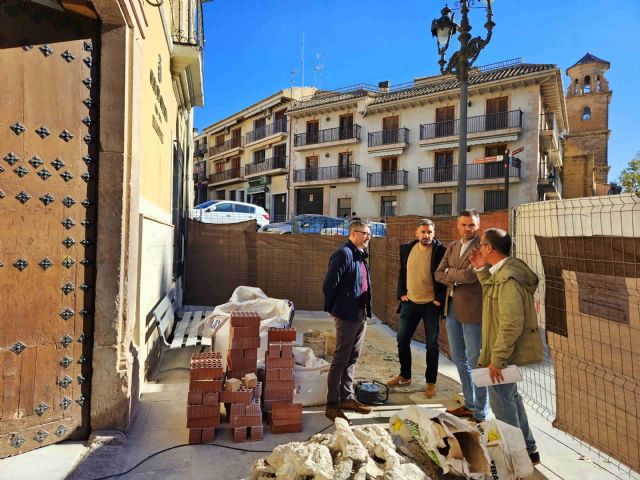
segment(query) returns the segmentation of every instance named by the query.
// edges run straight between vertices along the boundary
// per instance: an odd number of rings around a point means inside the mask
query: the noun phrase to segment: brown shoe
[[[410,385],[411,384],[411,380],[410,378],[406,378],[401,375],[397,375],[397,376],[387,382],[387,386],[391,387],[406,386]]]
[[[428,383],[426,384],[425,393],[425,397],[430,399],[434,397],[436,394],[436,385],[432,383]]]
[[[474,412],[474,411],[467,409],[463,404],[462,406],[455,408],[450,408],[446,410],[446,412],[455,416],[460,417],[473,416]]]
[[[347,422],[350,426],[353,422],[347,417],[346,416],[342,410],[337,407],[331,407],[327,406],[325,412],[325,416],[331,420],[333,422],[334,422],[336,418],[341,418],[347,421]]]
[[[363,404],[359,402],[355,399],[348,399],[341,402],[340,407],[343,410],[348,410],[363,414],[368,414],[372,412],[372,407]]]

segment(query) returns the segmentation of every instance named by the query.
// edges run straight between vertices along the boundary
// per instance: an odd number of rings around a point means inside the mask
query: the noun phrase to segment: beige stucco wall
[[[339,116],[352,112],[356,124],[361,126],[361,139],[358,143],[339,146],[328,146],[320,144],[311,150],[297,151],[294,146],[292,155],[292,169],[305,169],[305,157],[318,156],[318,167],[338,166],[338,153],[353,152],[352,162],[360,166],[360,183],[338,184],[334,189],[324,188],[324,214],[337,215],[337,198],[352,198],[352,211],[363,217],[380,218],[381,196],[397,196],[397,215],[414,214],[431,215],[433,211],[433,194],[451,192],[453,204],[452,209],[456,211],[456,188],[418,188],[418,168],[434,167],[435,151],[422,151],[420,147],[420,125],[435,122],[436,108],[454,105],[456,110],[454,118],[458,119],[458,99],[444,99],[425,106],[399,106],[394,109],[388,108],[383,112],[367,107],[366,100],[361,99],[356,106],[352,106],[328,113],[292,113],[291,118],[291,135],[305,132],[307,121],[318,120],[320,130],[339,127]],[[485,157],[485,146],[506,143],[511,151],[522,146],[526,149],[518,155],[522,162],[520,183],[510,183],[510,206],[537,201],[537,172],[539,157],[539,141],[540,87],[534,84],[526,87],[510,88],[498,93],[479,95],[471,93],[469,98],[472,103],[468,110],[468,116],[485,115],[486,99],[501,96],[509,96],[508,110],[523,110],[523,130],[516,141],[505,142],[499,139],[492,143],[472,146],[467,155],[467,163],[472,163],[475,158]],[[369,155],[367,144],[368,133],[382,130],[382,118],[395,115],[399,116],[399,126],[409,128],[409,145],[398,158],[398,170],[406,169],[409,173],[408,189],[404,191],[367,192],[367,174],[382,171],[382,158]],[[484,189],[503,189],[504,181],[496,178],[489,185],[467,185],[467,206],[484,210]],[[290,210],[295,212],[295,193],[290,198]],[[457,164],[458,149],[454,148],[454,164]],[[293,182],[293,189],[306,187]]]

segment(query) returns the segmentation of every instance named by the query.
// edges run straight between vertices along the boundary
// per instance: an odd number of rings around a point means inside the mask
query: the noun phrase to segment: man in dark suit
[[[355,220],[350,224],[348,241],[332,254],[323,286],[324,300],[324,310],[334,318],[336,330],[336,347],[328,375],[328,391],[325,415],[333,421],[337,416],[351,423],[342,410],[349,410],[361,413],[370,413],[372,408],[357,402],[353,385],[356,363],[363,348],[367,317],[371,318],[371,288],[370,275],[366,259],[368,255],[365,250],[371,238],[370,225],[362,220]]]
[[[426,350],[426,381],[425,396],[432,399],[435,395],[439,356],[438,338],[439,332],[439,319],[444,301],[446,287],[435,280],[434,273],[445,253],[446,248],[435,238],[435,225],[430,219],[421,219],[416,229],[417,239],[400,247],[400,270],[397,285],[397,296],[401,303],[399,309],[400,316],[397,337],[398,354],[400,363],[400,373],[386,384],[390,386],[403,386],[411,384],[411,340],[420,321],[424,323]]]

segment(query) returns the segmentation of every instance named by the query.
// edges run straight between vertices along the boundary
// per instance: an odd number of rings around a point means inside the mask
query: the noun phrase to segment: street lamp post
[[[458,211],[466,209],[467,117],[469,71],[482,49],[489,43],[495,24],[492,20],[492,0],[482,0],[486,7],[479,6],[480,0],[457,0],[454,4],[453,10],[460,10],[461,20],[458,26],[454,21],[454,13],[447,5],[442,9],[440,18],[433,20],[431,31],[433,36],[437,38],[440,70],[442,74],[455,74],[460,84],[458,173],[457,186],[457,205]],[[485,38],[477,37],[471,37],[470,32],[472,28],[468,19],[470,8],[486,8],[486,22],[484,26],[487,33]],[[444,58],[452,37],[457,30],[460,49],[452,55],[448,62]]]

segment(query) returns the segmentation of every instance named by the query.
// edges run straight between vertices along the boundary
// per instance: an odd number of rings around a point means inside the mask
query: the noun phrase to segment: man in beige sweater
[[[416,240],[400,246],[400,269],[397,286],[397,298],[401,302],[398,310],[400,314],[397,336],[398,353],[400,364],[400,373],[386,384],[392,386],[403,386],[411,384],[412,374],[411,340],[420,321],[424,323],[426,350],[426,382],[425,397],[430,398],[435,397],[439,355],[438,339],[439,331],[439,321],[446,288],[435,281],[434,273],[447,249],[435,238],[435,225],[430,219],[422,219],[416,229]]]

